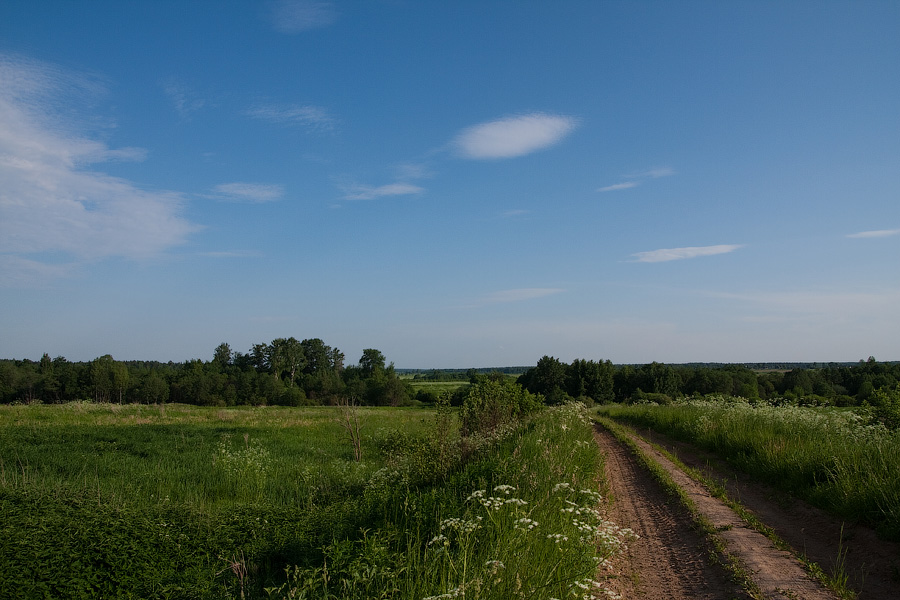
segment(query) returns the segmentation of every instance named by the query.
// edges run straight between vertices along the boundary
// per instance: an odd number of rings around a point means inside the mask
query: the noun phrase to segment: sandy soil
[[[615,577],[608,584],[624,598],[667,599],[720,599],[749,597],[710,558],[706,543],[694,529],[686,512],[662,492],[656,483],[638,464],[633,455],[610,434],[598,426],[596,439],[607,456],[607,475],[613,500],[610,517],[620,525],[633,528],[642,538],[630,544],[627,552],[614,563]],[[641,449],[667,470],[678,485],[691,497],[698,509],[717,529],[729,552],[743,565],[764,598],[824,600],[836,597],[808,576],[800,562],[789,552],[779,550],[764,536],[748,528],[735,513],[643,440],[636,438]],[[679,458],[687,464],[699,462],[707,470],[709,461],[683,447],[677,448]],[[787,514],[780,518],[792,529],[803,529],[807,522],[797,520],[797,515]],[[762,521],[777,529],[775,515],[757,513]],[[747,505],[751,487],[744,483],[745,489],[736,497]],[[812,537],[806,533],[806,554],[813,559]],[[894,593],[888,595],[869,595],[864,598],[900,598]]]

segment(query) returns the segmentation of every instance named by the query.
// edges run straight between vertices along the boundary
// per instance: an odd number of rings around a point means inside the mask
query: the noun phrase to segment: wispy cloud
[[[395,166],[396,175],[398,180],[407,181],[413,179],[424,179],[432,177],[434,173],[427,165],[418,163],[403,163]]]
[[[785,311],[790,315],[779,313],[777,316],[790,316],[794,318],[796,314],[811,315],[829,315],[833,317],[867,314],[879,314],[885,310],[894,309],[900,301],[900,290],[895,289],[861,292],[851,292],[826,289],[819,290],[804,290],[734,293],[713,293],[715,297],[740,301],[772,310]]]
[[[135,148],[112,149],[75,129],[68,117],[79,105],[79,95],[92,96],[103,91],[92,78],[66,72],[52,65],[8,55],[0,55],[0,182],[0,253],[6,256],[0,265],[0,279],[21,279],[23,272],[41,273],[45,276],[60,272],[62,262],[120,256],[136,258],[154,256],[184,241],[196,228],[180,215],[184,197],[174,192],[144,190],[127,180],[110,176],[84,167],[114,160],[141,160],[145,152]],[[51,263],[35,256],[40,253],[62,253],[69,258]]]
[[[338,12],[332,2],[327,2],[304,0],[277,0],[269,3],[267,17],[277,32],[288,34],[294,34],[313,29],[327,26],[338,20]]]
[[[742,245],[713,245],[715,246],[689,247],[664,249],[636,253],[631,256],[637,257],[635,262],[663,262],[687,259],[729,253],[743,247]]]
[[[481,304],[491,304],[516,302],[538,298],[556,294],[564,292],[564,289],[556,288],[522,288],[518,289],[503,290],[491,293],[482,298]]]
[[[418,194],[423,192],[424,188],[408,183],[399,182],[380,186],[353,185],[346,189],[344,199],[349,200],[369,200],[387,196],[392,196]]]
[[[638,186],[646,179],[655,179],[674,175],[676,172],[672,167],[657,167],[624,175],[626,181],[598,188],[597,192],[608,192],[634,188]]]
[[[556,144],[577,127],[577,119],[568,116],[539,113],[533,113],[524,115],[509,117],[472,126],[459,133],[451,144],[461,157],[473,159],[498,159],[522,156]]]
[[[502,216],[506,218],[512,218],[526,215],[531,213],[531,210],[521,209],[511,209],[503,212]]]
[[[622,190],[626,189],[633,188],[639,185],[638,182],[628,181],[603,187],[598,189],[599,192],[606,192]]]
[[[670,167],[665,166],[663,167],[657,167],[625,175],[626,178],[631,179],[645,179],[649,178],[653,179],[675,175],[676,171]]]
[[[205,100],[199,97],[185,85],[173,79],[166,79],[161,84],[163,91],[172,103],[175,110],[180,117],[184,119],[188,118],[194,113],[202,109],[206,105]]]
[[[333,129],[335,121],[324,108],[311,105],[289,104],[258,104],[247,110],[246,114],[253,118],[266,121],[271,123],[301,126],[311,130],[326,131]]]
[[[261,203],[270,202],[280,200],[284,194],[284,189],[282,185],[238,182],[217,185],[213,190],[215,194],[214,198],[226,201]]]
[[[79,269],[79,265],[74,263],[62,264],[50,264],[10,254],[0,253],[0,287],[41,287],[57,279],[73,275]]]
[[[894,229],[890,230],[879,230],[865,231],[846,235],[849,238],[875,238],[888,237],[896,235],[900,235],[900,229]]]
[[[264,255],[258,251],[210,251],[200,253],[201,256],[212,258],[258,258]]]

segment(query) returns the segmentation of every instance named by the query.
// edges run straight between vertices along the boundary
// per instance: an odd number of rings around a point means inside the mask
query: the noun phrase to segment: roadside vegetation
[[[686,399],[664,406],[652,404],[612,405],[600,408],[600,414],[637,427],[647,427],[713,452],[737,468],[776,488],[797,496],[847,519],[872,525],[887,539],[900,540],[900,431],[890,428],[877,409],[844,409],[751,403],[744,399],[729,397],[709,397],[701,399]],[[900,391],[883,390],[881,406],[888,406],[900,400]]]

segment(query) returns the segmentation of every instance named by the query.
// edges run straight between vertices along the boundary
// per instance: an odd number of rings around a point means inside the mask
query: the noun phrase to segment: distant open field
[[[422,390],[433,392],[436,394],[446,393],[452,393],[458,389],[469,384],[467,381],[431,381],[408,379],[403,379],[410,384],[415,391]]]

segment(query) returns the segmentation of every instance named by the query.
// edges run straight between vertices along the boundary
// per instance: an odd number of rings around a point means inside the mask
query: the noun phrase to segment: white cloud
[[[332,129],[334,125],[334,120],[325,109],[310,105],[288,104],[260,104],[249,109],[246,114],[251,117],[273,123],[297,125],[313,130],[327,131]]]
[[[181,216],[182,195],[173,192],[144,190],[129,181],[83,168],[87,165],[116,160],[141,160],[145,152],[135,148],[112,149],[74,129],[68,104],[78,106],[79,95],[92,95],[102,91],[90,77],[82,79],[50,65],[0,54],[0,232],[0,253],[8,254],[1,267],[21,273],[24,269],[51,275],[61,268],[59,260],[52,266],[26,254],[61,252],[81,260],[120,256],[135,258],[153,256],[183,242],[196,228]]]
[[[494,292],[484,297],[482,301],[483,304],[507,303],[515,302],[548,296],[564,292],[564,289],[556,288],[522,288],[518,289],[513,289]]]
[[[268,17],[274,28],[281,33],[292,34],[330,25],[337,19],[338,13],[332,2],[327,2],[304,0],[277,0],[270,3]]]
[[[264,184],[254,183],[236,182],[217,185],[214,189],[217,198],[228,201],[248,202],[259,203],[276,201],[282,198],[284,194],[283,186],[275,184]]]
[[[635,262],[662,262],[685,259],[729,253],[742,247],[742,245],[716,245],[712,246],[674,248],[668,249],[661,249],[652,251],[640,252],[633,254],[637,259]]]
[[[633,188],[639,185],[637,182],[630,181],[611,185],[600,188],[596,191],[603,192],[616,191],[620,190]]]
[[[509,117],[469,127],[456,136],[452,144],[461,157],[473,159],[496,159],[518,157],[554,145],[571,132],[577,126],[577,120],[567,116],[534,113],[525,115]]]
[[[896,235],[900,235],[900,229],[895,229],[891,230],[881,230],[865,231],[847,235],[848,238],[873,238],[888,237]]]
[[[369,200],[387,196],[407,195],[423,193],[424,188],[408,183],[396,182],[398,183],[389,184],[376,187],[372,186],[360,185],[353,186],[347,189],[344,198],[348,200]]]

